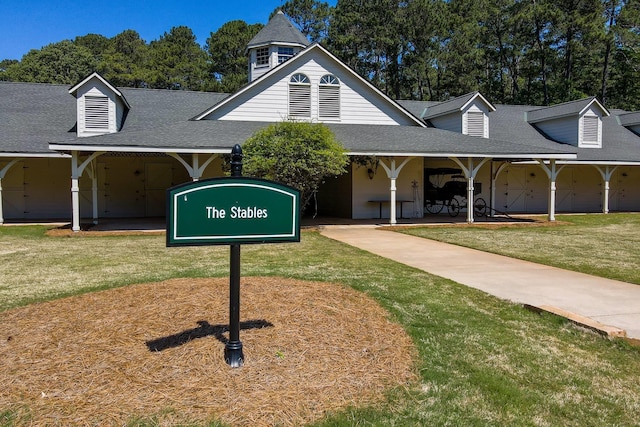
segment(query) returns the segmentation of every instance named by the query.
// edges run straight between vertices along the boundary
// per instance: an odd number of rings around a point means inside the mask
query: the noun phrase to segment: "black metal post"
[[[244,361],[244,357],[242,349],[242,344],[239,337],[240,333],[240,244],[230,244],[230,304],[229,327],[229,340],[226,345],[224,354],[225,360],[232,368],[242,367]],[[243,156],[241,146],[237,144],[232,148],[231,171],[231,177],[242,177],[242,158]]]

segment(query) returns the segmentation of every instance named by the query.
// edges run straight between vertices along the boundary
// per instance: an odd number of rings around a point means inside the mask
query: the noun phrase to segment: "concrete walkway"
[[[320,232],[325,236],[396,261],[483,291],[506,300],[539,307],[547,305],[625,330],[629,338],[640,339],[640,286],[542,265],[389,231],[371,226],[324,226]]]

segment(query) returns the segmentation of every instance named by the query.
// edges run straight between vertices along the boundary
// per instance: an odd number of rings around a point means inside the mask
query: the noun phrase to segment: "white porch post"
[[[219,155],[215,154],[211,154],[209,158],[201,165],[199,161],[199,154],[197,153],[192,154],[192,165],[189,165],[181,156],[176,153],[166,153],[180,162],[184,166],[192,180],[193,181],[199,181],[203,174],[206,167]]]
[[[72,231],[76,232],[80,231],[80,220],[79,197],[79,179],[81,175],[78,164],[78,151],[72,151],[72,174],[71,178],[72,208]]]
[[[415,157],[409,157],[404,160],[400,165],[400,166],[396,168],[395,158],[391,159],[389,167],[387,166],[383,160],[380,160],[380,164],[386,172],[390,180],[390,225],[394,225],[397,223],[396,212],[396,202],[397,198],[396,195],[397,191],[396,182],[400,172],[407,163]]]
[[[604,188],[602,204],[602,214],[609,214],[609,203],[610,185],[610,181],[612,176],[614,172],[617,168],[617,166],[610,168],[610,166],[606,166],[605,170],[602,170],[602,168],[595,165],[593,166],[599,171],[604,184]]]
[[[548,217],[549,221],[555,221],[556,197],[556,182],[557,178],[556,163],[555,159],[550,159],[550,166],[551,167],[550,174],[550,180],[549,203],[549,212]]]
[[[556,185],[557,177],[560,172],[564,167],[564,165],[558,169],[556,167],[556,159],[549,159],[549,166],[546,165],[542,159],[536,159],[540,165],[547,175],[550,182],[549,191],[548,204],[548,221],[555,221],[556,201],[556,193],[557,189]]]
[[[394,226],[397,222],[396,217],[396,197],[397,189],[396,185],[397,175],[393,174],[395,175],[391,177],[390,184],[390,224]],[[392,170],[395,170],[395,158],[391,163]]]
[[[492,161],[491,166],[491,190],[490,188],[491,196],[490,207],[491,211],[490,216],[495,218],[496,206],[496,187],[497,179],[501,172],[508,167],[509,163],[507,162],[502,163],[497,169],[494,169],[494,164]]]
[[[92,181],[92,211],[93,224],[98,224],[98,183],[97,168],[96,163],[94,158],[90,163],[92,167],[88,169],[88,174]]]
[[[477,166],[474,166],[474,159],[470,157],[467,159],[467,163],[466,167],[457,157],[450,157],[462,170],[467,180],[467,223],[474,223],[474,180],[479,170],[491,158],[483,158]]]
[[[83,162],[79,165],[79,156],[78,151],[72,151],[72,157],[71,161],[72,171],[71,177],[72,207],[72,231],[76,232],[80,230],[80,214],[79,191],[79,180],[83,172],[87,166],[92,163],[94,159],[105,152],[96,152],[92,154]],[[97,216],[97,211],[94,215],[95,219]],[[96,195],[97,193],[97,186],[96,188]],[[95,199],[97,202],[97,197]]]
[[[2,185],[2,181],[8,171],[13,165],[17,163],[19,159],[14,159],[6,165],[1,169],[0,170],[0,225],[4,224],[3,209],[3,204]]]

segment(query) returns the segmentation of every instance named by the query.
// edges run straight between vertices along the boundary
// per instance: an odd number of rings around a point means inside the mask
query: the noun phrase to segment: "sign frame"
[[[206,179],[182,184],[167,189],[166,247],[188,246],[250,244],[300,242],[300,191],[294,188],[274,181],[257,178],[237,176]],[[211,202],[211,206],[203,205],[201,198]],[[257,199],[260,206],[244,207],[255,203]],[[190,212],[188,209],[199,209],[199,213]],[[189,204],[189,197],[197,200]],[[187,204],[193,205],[187,209]],[[274,212],[269,218],[270,211]]]

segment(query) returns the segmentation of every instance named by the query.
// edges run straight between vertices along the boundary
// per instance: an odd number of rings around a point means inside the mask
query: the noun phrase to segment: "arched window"
[[[319,108],[318,112],[319,118],[338,119],[340,118],[340,82],[336,76],[328,74],[321,77],[319,84],[319,97],[318,95]]]
[[[298,117],[311,118],[311,87],[309,78],[305,74],[297,73],[292,76],[289,83],[289,116],[294,117]]]

